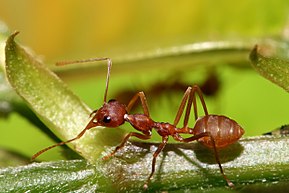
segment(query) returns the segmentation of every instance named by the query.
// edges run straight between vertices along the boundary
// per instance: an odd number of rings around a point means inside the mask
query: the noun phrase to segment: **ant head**
[[[122,104],[115,100],[110,100],[109,102],[105,102],[101,108],[96,111],[95,110],[95,114],[92,120],[100,126],[111,127],[117,127],[121,125],[125,122],[124,117],[125,114],[127,114],[126,107],[124,104]]]
[[[126,106],[122,104],[115,100],[111,100],[107,102],[106,102],[108,90],[110,74],[111,69],[112,65],[112,62],[110,58],[93,58],[89,59],[83,60],[68,61],[58,62],[57,65],[64,65],[76,63],[83,63],[99,61],[107,61],[107,70],[106,83],[104,95],[104,102],[103,106],[99,109],[93,112],[94,116],[88,124],[86,128],[87,129],[89,129],[97,126],[114,127],[120,126],[120,125],[124,123],[124,116],[127,112],[126,110]]]

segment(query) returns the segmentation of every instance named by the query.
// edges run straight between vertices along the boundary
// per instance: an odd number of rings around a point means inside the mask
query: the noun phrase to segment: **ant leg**
[[[206,116],[208,115],[208,111],[206,106],[202,92],[199,86],[198,85],[194,85],[192,89],[192,94],[191,94],[193,98],[192,101],[193,99],[194,111],[195,115],[195,119],[196,121],[198,117],[197,108],[195,93],[197,93],[201,102],[204,112]]]
[[[147,100],[145,95],[144,92],[141,91],[141,92],[136,93],[130,101],[128,105],[127,106],[127,112],[130,112],[131,109],[137,100],[139,98],[141,102],[142,107],[145,115],[149,117],[150,117],[148,107]]]
[[[190,87],[188,87],[184,94],[179,108],[177,114],[175,118],[174,123],[173,125],[176,126],[178,124],[181,117],[183,113],[185,106],[185,105],[187,101],[188,97],[190,94],[192,88]]]
[[[150,180],[153,175],[155,171],[155,169],[156,159],[159,154],[164,148],[167,143],[168,139],[168,136],[164,136],[162,140],[162,142],[159,146],[158,148],[153,155],[152,165],[152,169],[150,174],[148,178],[147,179],[146,183],[144,185],[144,189],[147,189],[148,187],[148,183],[149,185]]]
[[[183,128],[187,128],[191,110],[192,103],[194,107],[195,120],[197,120],[198,116],[197,110],[197,106],[195,94],[197,92],[201,101],[204,111],[205,115],[208,115],[207,107],[206,106],[202,93],[201,89],[196,85],[192,86],[194,87],[188,87],[184,94],[183,98],[182,99],[181,104],[177,113],[176,117],[174,121],[174,125],[175,127],[178,123],[184,110],[186,104],[187,102],[187,104],[184,121]]]
[[[200,99],[205,115],[207,116],[208,114],[207,108],[204,100],[202,92],[198,85],[194,85],[191,89],[189,95],[190,93],[189,99],[188,97],[188,102],[185,115],[184,122],[184,127],[187,127],[190,114],[192,104],[193,102],[194,110],[195,120],[199,119],[198,118],[198,115],[196,99],[195,93],[197,93]]]
[[[229,187],[234,187],[234,185],[227,177],[224,173],[223,169],[220,162],[219,156],[215,143],[215,141],[210,132],[203,132],[205,133],[201,133],[188,138],[182,139],[182,142],[184,142],[188,143],[199,139],[205,137],[210,137],[213,147],[216,161],[219,166],[220,171],[223,177],[226,181]]]
[[[120,145],[116,147],[114,151],[108,155],[103,157],[102,159],[105,160],[109,159],[110,157],[114,156],[117,151],[124,147],[125,143],[129,140],[129,138],[133,136],[138,138],[140,139],[147,140],[151,138],[151,136],[147,135],[139,134],[141,133],[130,132],[130,133],[126,135],[126,136],[123,140]]]

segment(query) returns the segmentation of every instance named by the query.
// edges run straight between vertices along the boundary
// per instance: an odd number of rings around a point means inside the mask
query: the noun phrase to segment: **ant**
[[[147,140],[151,138],[153,128],[162,137],[162,141],[153,155],[151,172],[143,186],[146,190],[155,170],[156,159],[161,151],[164,149],[168,141],[169,136],[173,137],[174,140],[181,142],[188,143],[196,140],[209,148],[213,148],[216,161],[219,167],[222,176],[230,187],[234,187],[234,185],[226,176],[221,165],[217,149],[225,147],[235,142],[244,134],[244,130],[239,126],[237,122],[223,115],[213,115],[209,114],[200,88],[196,85],[187,88],[185,92],[173,123],[157,122],[151,119],[146,98],[144,92],[139,92],[134,95],[127,106],[115,100],[106,101],[110,75],[112,64],[111,58],[92,58],[92,59],[63,62],[58,63],[58,65],[62,65],[74,63],[79,63],[99,61],[107,61],[107,69],[106,84],[104,96],[104,102],[101,108],[92,112],[91,114],[92,118],[84,129],[74,138],[64,142],[61,142],[46,148],[38,152],[32,156],[32,161],[41,154],[57,146],[63,145],[78,139],[84,135],[86,131],[97,126],[112,127],[118,127],[128,121],[138,132],[131,132],[126,135],[120,145],[119,145],[108,155],[101,159],[106,160],[114,156],[117,151],[124,147],[126,143],[132,136],[143,140]],[[141,101],[141,105],[143,110],[143,114],[128,114],[138,99]],[[195,93],[199,96],[205,115],[202,117],[198,117],[196,98]],[[188,125],[192,104],[193,104],[196,124],[191,129]],[[186,108],[183,127],[179,128],[177,126],[183,113],[185,108]],[[192,134],[192,136],[184,139],[180,134]]]

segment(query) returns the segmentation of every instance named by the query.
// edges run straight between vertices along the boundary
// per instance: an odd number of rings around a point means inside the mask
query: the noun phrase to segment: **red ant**
[[[172,136],[176,141],[188,143],[196,140],[209,148],[213,148],[216,161],[218,164],[220,171],[228,186],[233,187],[234,185],[226,176],[221,165],[217,149],[225,147],[235,142],[244,134],[244,130],[233,120],[221,115],[212,115],[208,114],[207,108],[200,88],[196,84],[192,87],[188,87],[184,94],[179,108],[173,124],[161,122],[156,122],[152,120],[149,113],[147,101],[144,92],[139,92],[133,96],[127,106],[115,100],[110,100],[106,103],[107,94],[112,63],[110,58],[95,58],[91,59],[70,62],[64,62],[57,64],[59,65],[107,60],[108,67],[104,97],[104,102],[101,108],[92,112],[93,117],[84,129],[73,139],[53,145],[42,150],[32,156],[32,161],[41,154],[53,148],[67,143],[73,141],[82,137],[86,131],[97,126],[112,127],[118,127],[128,121],[134,128],[141,132],[131,132],[127,134],[119,146],[117,146],[113,152],[101,159],[107,160],[123,147],[130,137],[135,137],[143,140],[147,140],[151,138],[152,130],[153,128],[162,137],[162,141],[153,155],[151,172],[144,185],[144,188],[147,188],[151,178],[155,171],[156,158],[166,145],[168,141],[169,136]],[[138,99],[140,99],[144,114],[128,114]],[[198,118],[196,98],[195,94],[198,94],[205,114],[206,115]],[[196,123],[193,128],[188,127],[188,122],[190,115],[192,103],[193,104]],[[177,129],[177,126],[183,113],[185,108],[186,108],[183,127]],[[180,134],[192,134],[193,136],[184,139]]]

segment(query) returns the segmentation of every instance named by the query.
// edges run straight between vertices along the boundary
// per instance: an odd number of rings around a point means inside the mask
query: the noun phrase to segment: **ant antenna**
[[[112,63],[111,59],[109,58],[92,58],[88,59],[80,60],[69,61],[65,61],[57,62],[56,64],[57,66],[61,66],[71,64],[82,63],[86,63],[98,61],[102,61],[106,60],[107,62],[108,67],[106,80],[106,84],[104,96],[104,103],[106,103],[107,99],[107,95],[109,82],[110,74]]]
[[[85,133],[88,130],[97,126],[99,126],[99,123],[95,123],[93,119],[91,119],[91,120],[83,130],[75,137],[69,140],[60,142],[60,143],[55,144],[46,148],[41,150],[32,156],[31,160],[33,161],[34,160],[40,155],[45,152],[55,147],[63,145],[71,142],[81,138]]]

